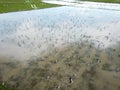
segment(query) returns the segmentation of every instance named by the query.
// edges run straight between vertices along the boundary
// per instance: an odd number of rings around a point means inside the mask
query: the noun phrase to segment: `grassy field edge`
[[[5,0],[0,0],[0,13],[14,12],[18,11],[22,11],[31,10],[40,9],[54,7],[58,6],[60,5],[53,4],[43,3],[42,1],[36,0],[20,0],[22,1],[16,0],[17,1],[13,0],[9,1],[8,0],[4,1]]]

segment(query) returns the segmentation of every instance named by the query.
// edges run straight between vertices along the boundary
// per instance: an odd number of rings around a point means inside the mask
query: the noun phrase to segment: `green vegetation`
[[[88,1],[99,2],[112,3],[120,3],[120,0],[82,0],[84,1]]]
[[[39,0],[0,0],[0,13],[10,12],[17,11],[22,11],[26,10],[39,9],[46,8],[58,6],[59,5],[51,4],[43,3]]]
[[[28,10],[39,9],[46,8],[55,7],[59,5],[44,3],[40,1],[42,0],[0,0],[0,13],[12,12],[17,11],[23,11]],[[120,0],[82,0],[85,1],[90,1],[99,2],[114,3],[120,3]]]
[[[0,84],[0,90],[16,90],[12,88],[6,86],[1,83]]]
[[[110,67],[111,65],[107,63],[105,63],[104,65],[103,63],[102,69],[106,71],[110,71]]]

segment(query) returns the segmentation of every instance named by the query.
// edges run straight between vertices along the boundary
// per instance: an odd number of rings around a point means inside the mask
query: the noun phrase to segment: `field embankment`
[[[84,1],[90,1],[95,2],[99,2],[112,3],[120,3],[120,0],[81,0]]]
[[[57,6],[59,5],[51,4],[43,3],[39,0],[0,0],[0,13],[10,12],[21,11],[30,10],[39,9],[53,7]]]

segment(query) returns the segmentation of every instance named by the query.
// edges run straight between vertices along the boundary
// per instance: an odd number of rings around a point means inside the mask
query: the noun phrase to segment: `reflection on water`
[[[56,4],[65,5],[78,7],[87,8],[93,8],[98,9],[111,10],[115,10],[120,11],[120,4],[106,3],[104,3],[92,2],[81,0],[42,0],[43,2],[48,3]]]
[[[17,90],[120,90],[120,32],[120,11],[107,10],[99,9],[94,9],[75,7],[69,7],[65,6],[61,7],[46,9],[30,11],[10,13],[4,14],[0,14],[0,87],[2,83],[2,85],[6,87],[8,86],[14,88]],[[23,60],[22,62],[19,60]]]
[[[91,9],[85,8],[81,8],[69,7],[65,6],[63,7],[62,7],[47,9],[31,11],[23,12],[12,13],[2,14],[0,16],[0,55],[27,59],[31,57],[32,56],[38,56],[38,54],[42,53],[51,48],[63,47],[68,44],[74,42],[80,42],[78,43],[84,42],[89,43],[97,48],[101,49],[105,49],[106,48],[111,47],[114,45],[119,45],[120,39],[120,32],[119,34],[120,26],[120,13],[119,11],[105,10]]]

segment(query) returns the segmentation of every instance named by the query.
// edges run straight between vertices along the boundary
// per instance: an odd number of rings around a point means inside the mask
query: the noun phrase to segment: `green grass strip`
[[[11,12],[20,11],[31,10],[36,9],[40,9],[54,7],[58,6],[59,5],[51,4],[44,3],[38,0],[0,0],[0,13]]]

